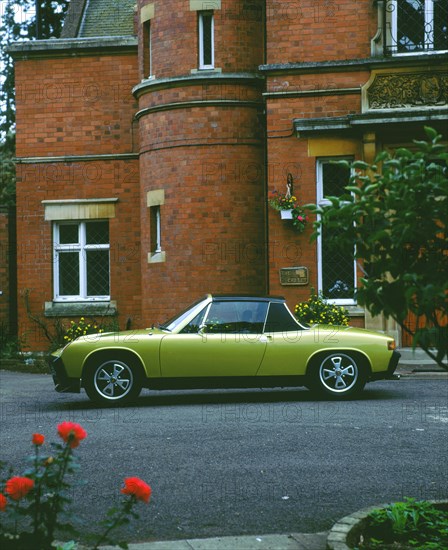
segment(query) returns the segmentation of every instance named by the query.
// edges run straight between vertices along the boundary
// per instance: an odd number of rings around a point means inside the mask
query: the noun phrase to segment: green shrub
[[[398,502],[372,512],[368,518],[368,523],[358,548],[372,550],[390,548],[398,549],[405,548],[420,550],[437,550],[443,548],[448,548],[448,516],[447,509],[442,509],[427,501],[417,501],[411,498],[406,498],[404,502]]]
[[[320,291],[317,295],[313,289],[312,289],[310,298],[305,302],[298,303],[295,307],[295,311],[294,312],[299,322],[311,324],[328,324],[333,325],[348,326],[349,322],[349,312],[344,308],[328,302],[323,296]]]

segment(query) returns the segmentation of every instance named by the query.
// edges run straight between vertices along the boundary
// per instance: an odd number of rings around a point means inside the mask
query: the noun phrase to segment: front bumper
[[[399,362],[401,355],[398,351],[394,350],[390,359],[387,370],[379,372],[372,373],[371,380],[391,379],[394,380],[399,379],[399,376],[394,374]]]
[[[80,393],[81,387],[81,380],[78,378],[72,378],[68,377],[61,357],[49,356],[48,362],[55,386],[55,391],[62,393]]]

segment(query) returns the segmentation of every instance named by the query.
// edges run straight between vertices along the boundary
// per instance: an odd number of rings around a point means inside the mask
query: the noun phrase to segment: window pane
[[[298,331],[302,329],[295,321],[283,303],[271,303],[269,307],[269,312],[265,330],[267,332],[275,332]]]
[[[353,299],[354,287],[354,263],[353,250],[348,250],[344,253],[338,250],[335,250],[329,246],[326,237],[327,228],[323,227],[322,230],[322,290],[325,297],[332,300],[337,299]],[[330,229],[333,235],[336,229]]]
[[[79,242],[78,229],[78,224],[60,224],[59,227],[59,244],[74,244]]]
[[[109,225],[107,221],[100,221],[96,222],[86,222],[86,244],[109,244]]]
[[[448,50],[448,0],[435,0],[434,3],[434,49],[439,50]]]
[[[327,162],[322,165],[323,191],[323,197],[328,196],[335,196],[339,197],[347,193],[344,188],[349,185],[350,173],[350,169],[344,166]]]
[[[397,51],[402,52],[420,50],[424,50],[425,22],[425,11],[424,0],[398,0],[397,5]]]
[[[230,302],[225,301],[221,302],[214,302],[211,306],[205,323],[207,332],[216,333],[250,333],[261,334],[266,316],[267,303],[263,302]]]
[[[342,233],[346,229],[342,227],[338,230],[334,229],[329,230],[324,226],[321,233],[320,242],[321,261],[319,266],[320,272],[320,289],[325,297],[331,300],[348,300],[352,301],[354,297],[354,289],[356,285],[355,274],[354,248],[350,248],[344,251],[336,250],[328,244],[327,231],[331,231],[332,237],[339,231]],[[346,166],[334,163],[325,160],[322,164],[321,176],[323,180],[321,181],[323,198],[326,196],[335,196],[340,197],[348,194],[345,188],[350,182],[350,168]]]
[[[202,14],[202,29],[203,63],[205,65],[213,65],[212,52],[212,42],[213,38],[212,33],[212,22],[213,18],[212,14]]]
[[[110,292],[109,289],[109,250],[86,250],[87,272],[87,296],[108,296]]]
[[[59,294],[62,296],[77,296],[80,294],[79,279],[79,252],[61,252],[59,255]]]

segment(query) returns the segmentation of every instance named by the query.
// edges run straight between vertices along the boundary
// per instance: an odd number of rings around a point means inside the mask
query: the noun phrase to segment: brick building
[[[328,297],[350,308],[353,324],[395,332],[395,327],[378,318],[372,319],[354,301],[351,289],[359,276],[352,257],[335,257],[322,240],[309,243],[310,228],[299,234],[266,204],[269,190],[285,191],[288,180],[301,204],[324,200],[324,196],[341,192],[350,175],[329,161],[342,158],[372,160],[379,149],[409,144],[427,123],[445,132],[447,116],[448,73],[446,68],[448,0],[404,1],[256,0],[181,0],[97,1],[72,0],[62,39],[15,44],[11,50],[16,62],[17,110],[17,207],[19,332],[26,333],[31,349],[45,349],[43,332],[29,314],[48,324],[57,319],[118,315],[120,326],[144,326],[164,319],[206,292],[284,294],[291,306],[309,296],[311,287],[323,290]]]

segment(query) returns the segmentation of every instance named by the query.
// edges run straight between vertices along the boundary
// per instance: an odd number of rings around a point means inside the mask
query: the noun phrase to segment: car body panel
[[[170,334],[162,337],[160,349],[161,377],[167,377],[246,376],[255,376],[262,361],[266,347],[266,342],[260,334],[251,339],[242,338],[243,334]]]

